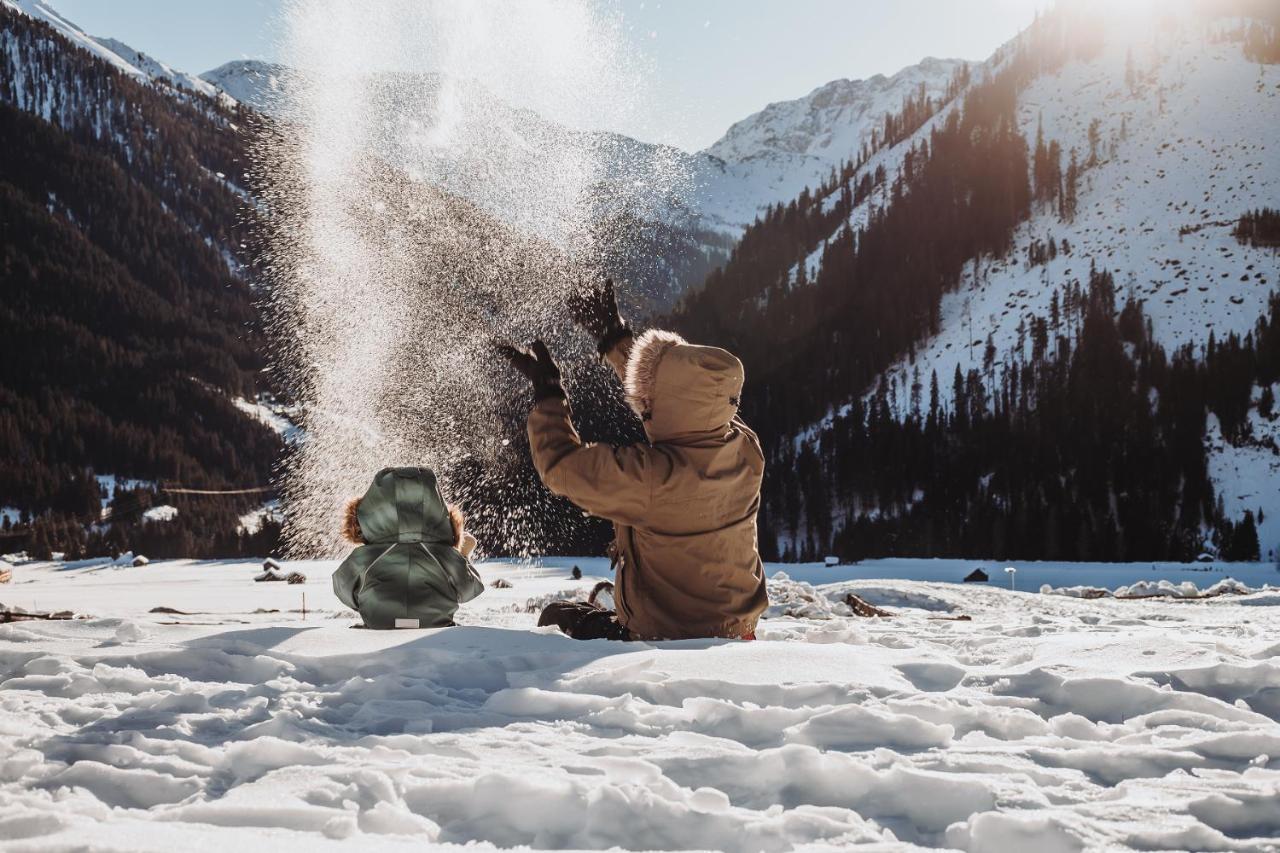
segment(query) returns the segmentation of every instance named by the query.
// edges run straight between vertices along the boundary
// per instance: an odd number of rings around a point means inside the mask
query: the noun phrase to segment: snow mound
[[[1196,599],[1215,598],[1226,595],[1248,596],[1271,590],[1270,584],[1255,588],[1228,576],[1201,590],[1192,580],[1175,583],[1165,579],[1151,581],[1143,580],[1117,587],[1114,592],[1102,587],[1084,585],[1056,587],[1044,583],[1040,588],[1040,594],[1089,599],[1109,597],[1120,599],[1168,598],[1177,599]]]

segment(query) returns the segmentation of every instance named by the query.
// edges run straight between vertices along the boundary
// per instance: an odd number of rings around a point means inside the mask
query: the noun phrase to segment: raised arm
[[[623,524],[634,525],[643,520],[650,506],[654,483],[666,476],[667,456],[645,444],[619,448],[582,442],[572,423],[572,411],[560,381],[560,373],[544,343],[536,340],[527,351],[502,344],[498,350],[513,366],[531,381],[534,389],[534,405],[529,416],[528,433],[534,464],[544,484],[554,493],[567,498],[589,513]]]
[[[607,445],[583,443],[572,423],[572,411],[566,396],[538,400],[530,413],[527,430],[534,464],[543,482],[551,492],[568,499],[590,514],[632,527],[643,522],[650,508],[655,483],[664,478],[668,464],[667,456],[644,444],[615,448]]]

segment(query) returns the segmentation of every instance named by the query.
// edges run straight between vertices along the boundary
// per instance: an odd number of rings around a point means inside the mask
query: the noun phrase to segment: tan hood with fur
[[[689,344],[677,334],[660,330],[650,330],[635,341],[625,365],[624,384],[629,404],[642,419],[649,439],[656,442],[680,436],[727,428],[736,414],[744,380],[743,366],[735,356],[720,348]]]
[[[745,374],[740,360],[722,349],[689,344],[672,332],[650,331],[634,342],[627,337],[606,355],[623,380],[629,401],[643,420],[650,442],[618,448],[581,442],[573,427],[567,399],[542,399],[531,411],[528,428],[533,460],[546,486],[592,514],[614,521],[618,562],[615,589],[619,620],[639,638],[741,637],[752,633],[767,602],[763,572],[755,537],[764,459],[757,437],[735,416]]]

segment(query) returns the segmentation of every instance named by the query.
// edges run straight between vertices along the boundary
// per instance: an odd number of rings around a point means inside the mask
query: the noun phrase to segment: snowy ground
[[[1276,850],[1280,834],[1280,590],[1194,601],[1098,601],[898,578],[955,574],[971,562],[893,561],[838,568],[790,567],[795,577],[834,583],[771,582],[773,606],[756,643],[697,641],[651,645],[574,641],[534,628],[529,601],[587,591],[603,561],[563,559],[532,567],[485,563],[485,580],[508,579],[460,612],[462,627],[433,631],[359,631],[328,590],[330,563],[290,564],[309,575],[305,586],[252,582],[258,564],[176,561],[133,567],[20,564],[0,597],[7,607],[77,610],[86,620],[0,625],[0,849],[329,849],[344,839],[378,849],[476,841],[497,847],[757,850],[826,849],[873,841],[879,850],[940,847],[970,850],[1217,849]],[[1202,589],[1225,575],[1176,567],[1073,567],[1022,565],[1018,584],[1194,579]],[[889,619],[856,619],[841,602],[848,589],[893,612]],[[1234,573],[1255,587],[1277,575],[1269,566]],[[581,582],[568,577],[574,561],[588,573]],[[158,605],[188,613],[150,613]]]

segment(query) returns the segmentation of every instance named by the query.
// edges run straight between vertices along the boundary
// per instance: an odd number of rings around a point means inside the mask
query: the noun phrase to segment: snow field
[[[0,594],[6,605],[91,612],[86,620],[0,625],[0,849],[227,847],[316,850],[345,839],[376,847],[475,842],[495,847],[755,850],[828,849],[872,842],[880,849],[1275,849],[1279,829],[1280,609],[1280,595],[1262,593],[1197,601],[1082,599],[1021,594],[994,587],[865,577],[813,585],[775,574],[759,642],[582,643],[534,626],[533,606],[553,595],[582,595],[607,570],[604,561],[563,559],[536,566],[483,563],[485,580],[508,579],[460,611],[458,628],[429,631],[358,631],[328,589],[332,563],[290,564],[309,576],[304,587],[252,582],[256,563],[158,562],[148,566],[25,564]],[[894,613],[887,619],[853,618],[843,600],[850,591]],[[875,570],[864,565],[827,570],[832,579]],[[574,562],[585,570],[581,582],[568,577]],[[796,575],[817,576],[818,567],[795,567]],[[159,605],[189,613],[149,613]]]

